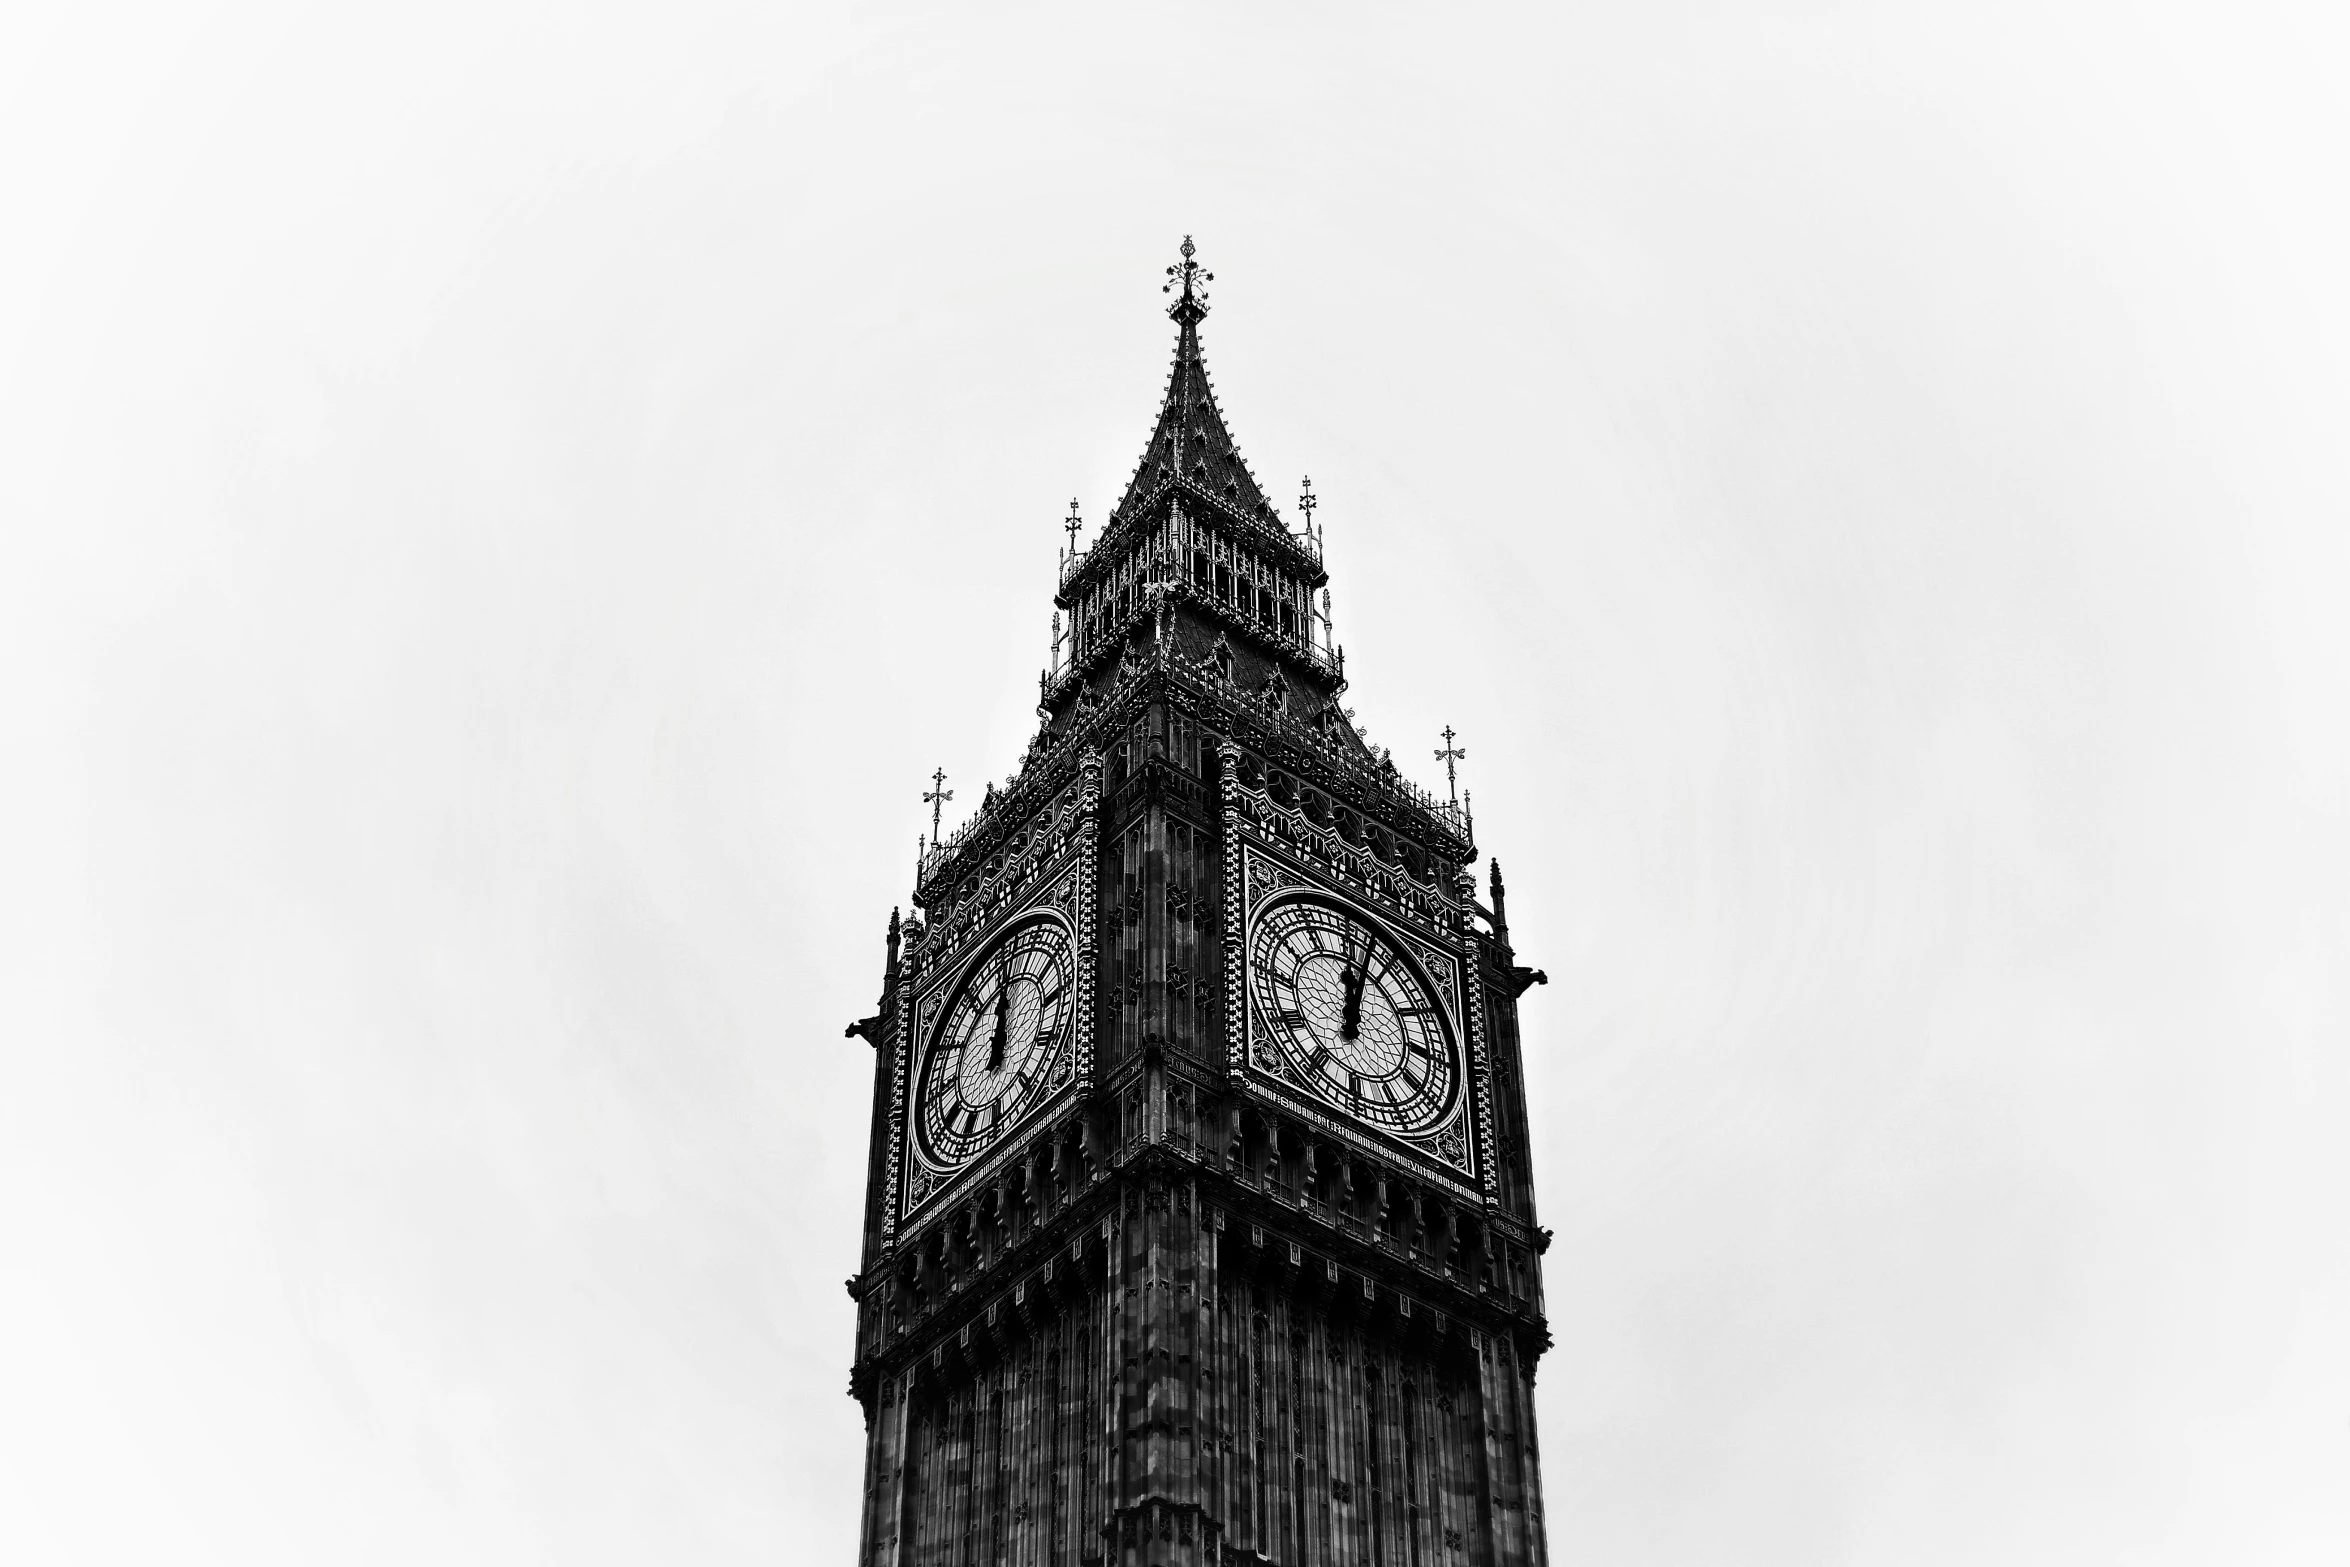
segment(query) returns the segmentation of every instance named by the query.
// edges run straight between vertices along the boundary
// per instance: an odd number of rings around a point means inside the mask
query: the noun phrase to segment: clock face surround
[[[1376,1129],[1406,1137],[1432,1131],[1451,1112],[1462,1072],[1450,1024],[1423,972],[1376,922],[1331,899],[1299,894],[1279,899],[1260,910],[1252,926],[1249,951],[1250,997],[1262,1027],[1297,1078],[1338,1109]]]
[[[967,970],[927,1046],[917,1088],[918,1126],[924,1152],[937,1167],[950,1169],[969,1161],[1025,1117],[1052,1082],[1051,1066],[1068,1033],[1073,1012],[1074,966],[1068,930],[1055,918],[1044,916],[1024,921],[999,937]]]

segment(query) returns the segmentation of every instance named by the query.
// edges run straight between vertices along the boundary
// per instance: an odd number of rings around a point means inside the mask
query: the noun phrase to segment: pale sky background
[[[1159,274],[1188,230],[1219,277],[1204,342],[1235,433],[1276,496],[1314,477],[1360,715],[1424,783],[1451,722],[1526,959],[1552,975],[1525,1010],[1554,1334],[1539,1380],[1553,1557],[1562,1564],[2340,1564],[2350,1542],[2350,39],[2332,5],[1250,7],[74,6],[12,2],[0,18],[0,1559],[13,1564],[850,1562],[862,1432],[845,1388],[871,1055],[841,1027],[868,1010],[935,765],[970,803],[1025,742],[1066,502],[1098,519],[1142,447],[1170,355]]]

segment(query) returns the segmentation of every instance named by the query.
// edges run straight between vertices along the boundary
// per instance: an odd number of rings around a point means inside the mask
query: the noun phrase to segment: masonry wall
[[[1286,1567],[1426,1567],[1542,1561],[1530,1370],[1501,1338],[1457,1332],[1443,1343],[1362,1299],[1354,1276],[1327,1277],[1322,1259],[1203,1205],[1191,1180],[1125,1180],[1080,1282],[1005,1323],[936,1370],[887,1389],[875,1409],[863,1559],[912,1567],[1083,1567],[1099,1563],[1279,1563]]]

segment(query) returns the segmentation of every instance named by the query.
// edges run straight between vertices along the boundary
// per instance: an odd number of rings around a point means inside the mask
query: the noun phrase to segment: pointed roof
[[[1112,513],[1113,522],[1124,518],[1169,480],[1181,479],[1243,516],[1278,529],[1280,525],[1263,492],[1236,449],[1216,400],[1202,359],[1197,328],[1208,309],[1204,285],[1214,277],[1193,260],[1196,250],[1188,234],[1181,247],[1182,262],[1166,269],[1170,279],[1164,290],[1178,295],[1167,312],[1180,326],[1175,357],[1155,428],[1132,480]]]

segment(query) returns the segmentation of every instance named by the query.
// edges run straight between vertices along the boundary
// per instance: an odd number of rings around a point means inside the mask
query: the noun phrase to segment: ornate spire
[[[1167,312],[1180,326],[1175,357],[1156,427],[1131,484],[1111,514],[1114,520],[1165,484],[1181,482],[1262,526],[1280,526],[1264,494],[1239,455],[1214,398],[1201,355],[1196,327],[1208,310],[1204,285],[1214,276],[1195,260],[1196,247],[1187,235],[1181,248],[1182,261],[1167,268],[1163,291],[1177,295]]]

